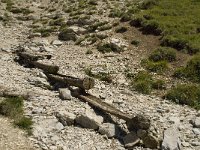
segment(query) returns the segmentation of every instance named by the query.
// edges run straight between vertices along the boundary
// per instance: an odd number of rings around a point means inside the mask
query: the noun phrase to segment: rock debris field
[[[59,0],[19,0],[15,1],[11,8],[26,8],[32,11],[27,13],[12,11],[8,11],[6,7],[7,3],[1,0],[0,5],[0,84],[1,91],[5,89],[11,92],[21,94],[28,93],[29,97],[25,100],[24,105],[25,115],[32,118],[33,122],[32,135],[26,135],[25,131],[13,126],[10,119],[0,116],[0,149],[9,150],[26,150],[30,149],[35,150],[119,150],[129,149],[140,150],[147,149],[180,150],[200,150],[200,112],[187,106],[177,105],[170,101],[151,95],[144,95],[131,90],[129,85],[129,81],[124,73],[127,68],[131,68],[132,71],[136,73],[141,70],[140,62],[142,57],[146,54],[146,49],[158,46],[158,37],[151,35],[142,35],[142,33],[133,27],[129,27],[126,23],[121,23],[128,28],[129,34],[116,33],[114,24],[120,21],[116,18],[108,18],[110,9],[116,6],[121,7],[124,1],[91,1],[87,2],[87,6],[77,10],[76,8],[81,4],[74,0],[69,1]],[[73,96],[68,88],[58,84],[52,85],[43,71],[37,68],[27,66],[14,61],[18,58],[17,53],[21,49],[26,52],[35,53],[43,55],[52,55],[51,59],[38,60],[41,63],[59,66],[59,73],[73,77],[82,78],[93,75],[95,82],[95,86],[86,92],[99,98],[104,102],[113,106],[122,112],[130,116],[147,116],[150,121],[150,126],[148,130],[141,129],[129,130],[125,120],[119,118],[109,114]],[[97,50],[102,44],[111,45],[116,50],[106,53]],[[131,38],[137,38],[143,40],[142,44],[137,47],[130,44]],[[66,25],[69,27],[62,32],[58,29]],[[107,75],[105,81],[97,75]],[[74,8],[73,12],[69,9]]]

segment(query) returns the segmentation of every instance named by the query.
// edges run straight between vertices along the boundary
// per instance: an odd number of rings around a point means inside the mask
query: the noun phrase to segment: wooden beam
[[[93,78],[88,77],[81,79],[69,76],[67,76],[59,74],[56,75],[52,74],[46,74],[49,79],[50,80],[63,83],[67,84],[69,86],[74,86],[78,87],[82,89],[88,90],[94,87],[95,82]]]

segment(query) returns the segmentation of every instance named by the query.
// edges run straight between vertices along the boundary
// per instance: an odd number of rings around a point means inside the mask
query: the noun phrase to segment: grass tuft
[[[20,128],[21,128],[27,131],[28,134],[31,134],[32,126],[33,122],[32,122],[31,118],[28,118],[24,116],[23,105],[23,101],[25,100],[21,97],[8,97],[4,99],[0,104],[0,114],[5,116],[8,117],[9,117],[14,120],[14,124]]]
[[[181,85],[177,85],[179,86],[175,87],[168,91],[169,92],[165,95],[165,99],[166,98],[180,104],[183,104],[191,106],[197,109],[200,109],[200,87],[195,85],[187,85],[183,84]]]

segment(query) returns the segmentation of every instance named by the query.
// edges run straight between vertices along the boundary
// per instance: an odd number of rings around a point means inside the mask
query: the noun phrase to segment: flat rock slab
[[[107,135],[108,138],[111,138],[117,136],[119,132],[119,128],[114,124],[108,123],[103,123],[99,128],[99,132],[104,135]]]
[[[103,117],[95,114],[94,112],[89,109],[87,110],[86,110],[85,114],[83,114],[79,116],[75,119],[76,123],[77,123],[83,127],[96,130],[96,128],[97,130],[102,123],[103,123]]]
[[[179,133],[178,129],[174,126],[171,126],[173,127],[167,129],[164,133],[164,137],[162,145],[162,150],[181,150],[181,145],[179,137],[180,136]]]

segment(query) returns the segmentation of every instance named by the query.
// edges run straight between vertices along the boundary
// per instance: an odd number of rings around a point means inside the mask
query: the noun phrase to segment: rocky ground
[[[42,0],[30,1],[18,0],[15,5],[18,7],[26,7],[34,11],[28,15],[7,12],[5,3],[1,2],[0,9],[0,18],[6,18],[5,12],[10,16],[8,21],[0,20],[0,86],[10,90],[22,93],[30,93],[30,98],[25,103],[25,109],[26,115],[31,117],[34,121],[33,130],[33,135],[27,137],[16,128],[12,128],[5,117],[0,119],[1,131],[0,149],[48,149],[52,150],[85,149],[97,149],[101,150],[114,149],[124,149],[136,142],[136,146],[131,149],[146,149],[138,138],[139,134],[129,133],[123,120],[112,117],[110,118],[106,115],[78,99],[71,96],[69,91],[64,91],[67,100],[61,100],[59,91],[49,90],[50,85],[41,70],[34,68],[28,68],[21,65],[13,60],[16,56],[15,51],[19,49],[19,45],[28,51],[50,54],[54,57],[49,60],[43,60],[40,62],[53,64],[60,67],[59,73],[81,78],[86,76],[86,70],[90,70],[94,75],[103,72],[112,76],[112,84],[101,80],[95,79],[95,87],[88,92],[100,98],[107,103],[111,104],[120,110],[130,115],[140,114],[144,113],[150,117],[151,123],[150,131],[152,135],[158,142],[162,141],[162,149],[200,150],[200,113],[193,109],[186,106],[181,106],[155,96],[144,95],[130,90],[129,81],[125,75],[125,70],[130,69],[134,72],[141,70],[140,63],[141,59],[148,53],[148,50],[154,48],[159,45],[158,37],[150,35],[143,35],[137,29],[130,27],[125,22],[118,25],[128,26],[128,31],[124,34],[114,32],[116,27],[112,24],[119,20],[108,17],[109,11],[108,6],[113,7],[117,4],[123,4],[123,2],[99,1],[92,14],[89,14],[90,18],[88,24],[107,21],[106,25],[110,25],[109,30],[100,31],[97,29],[92,33],[88,34],[87,25],[83,26],[79,23],[69,22],[72,18],[67,11],[62,11],[63,5],[68,8],[73,7],[78,3],[67,1],[58,1]],[[48,26],[40,22],[48,20],[57,16],[64,18],[64,22],[68,21],[69,26],[75,33],[76,39],[86,38],[78,44],[72,40],[66,41],[58,40],[59,31],[56,30],[47,37],[42,37],[41,32],[32,32],[34,26],[39,27]],[[110,52],[105,54],[97,51],[97,46],[99,41],[107,43],[113,43],[123,51],[119,53]],[[93,38],[99,35],[106,35],[104,40],[98,39],[92,43],[90,38],[83,37],[86,35]],[[142,43],[137,47],[129,43],[135,38],[139,39]],[[83,121],[88,119],[93,121],[88,125]],[[151,148],[151,142],[147,142],[146,147]],[[84,115],[86,118],[79,117]],[[116,130],[117,127],[122,130]],[[81,15],[85,15],[86,11]]]

